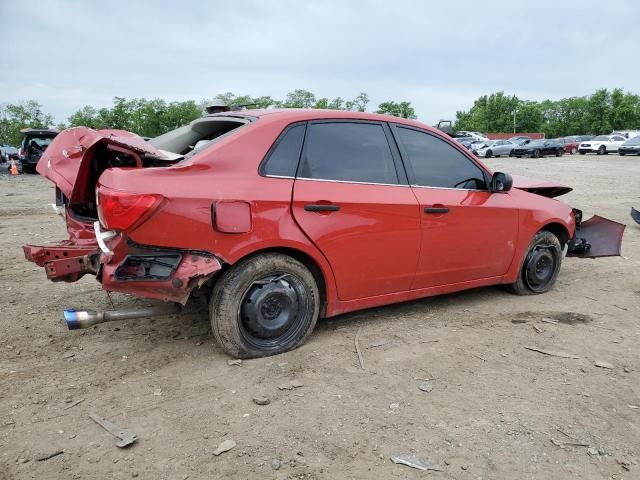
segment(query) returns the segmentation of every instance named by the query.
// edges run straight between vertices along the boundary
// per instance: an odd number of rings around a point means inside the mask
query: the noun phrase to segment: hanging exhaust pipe
[[[64,318],[69,330],[82,329],[87,328],[100,323],[122,320],[151,317],[158,315],[166,315],[175,314],[180,311],[180,306],[176,303],[160,305],[150,307],[121,309],[117,310],[100,312],[92,310],[82,310],[68,309],[64,310]]]

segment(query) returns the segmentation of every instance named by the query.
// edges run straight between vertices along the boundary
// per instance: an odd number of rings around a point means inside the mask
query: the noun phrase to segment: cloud
[[[478,96],[500,90],[531,100],[589,94],[599,87],[636,89],[640,68],[633,59],[640,37],[636,24],[640,7],[633,2],[549,1],[526,2],[514,0],[441,2],[403,1],[216,1],[196,0],[180,2],[156,1],[50,1],[0,2],[0,38],[2,65],[0,72],[0,103],[36,99],[60,121],[85,104],[109,106],[114,96],[200,100],[225,91],[283,98],[288,91],[304,87],[318,96],[352,98],[363,90],[372,97],[371,109],[384,100],[411,100],[420,119],[428,123],[455,116],[455,110],[467,109]]]

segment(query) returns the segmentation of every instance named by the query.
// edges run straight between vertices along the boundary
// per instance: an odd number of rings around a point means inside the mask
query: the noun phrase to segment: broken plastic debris
[[[213,455],[217,456],[221,454],[230,450],[236,446],[236,442],[232,440],[225,440],[213,451]]]
[[[431,461],[422,459],[414,455],[406,454],[397,454],[390,457],[390,458],[393,463],[405,465],[414,468],[421,470],[425,470],[444,471],[441,467],[431,462]]]

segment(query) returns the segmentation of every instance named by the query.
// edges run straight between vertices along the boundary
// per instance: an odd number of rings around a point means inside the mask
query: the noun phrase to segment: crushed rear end
[[[75,282],[87,274],[94,275],[106,290],[131,294],[138,296],[185,304],[192,290],[205,282],[222,267],[220,260],[210,253],[136,244],[126,234],[152,215],[166,200],[159,195],[127,193],[102,188],[100,194],[95,193],[98,180],[105,171],[112,169],[130,170],[169,167],[180,161],[181,156],[156,148],[135,134],[120,130],[95,130],[83,127],[76,127],[62,132],[53,141],[37,165],[37,171],[56,185],[56,208],[66,220],[68,239],[53,244],[39,245],[28,244],[23,246],[25,258],[44,268],[48,278],[53,281]],[[99,201],[105,203],[104,208],[100,208]]]

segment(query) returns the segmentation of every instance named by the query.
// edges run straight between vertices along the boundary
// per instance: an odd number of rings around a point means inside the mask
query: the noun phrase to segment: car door
[[[490,176],[463,151],[435,134],[411,127],[395,124],[392,131],[398,143],[411,185],[420,205],[422,233],[422,248],[413,288],[423,288],[454,284],[490,277],[498,277],[506,273],[514,257],[518,224],[518,211],[509,193],[491,193],[486,189]]]
[[[613,136],[607,146],[607,151],[614,151],[614,152],[618,151],[619,146],[627,140],[624,137],[620,136]]]
[[[345,301],[409,290],[418,264],[421,232],[418,203],[408,183],[388,125],[382,122],[324,120],[308,122],[303,149],[294,185],[292,209],[295,220],[304,232],[326,257],[334,273],[339,299]]]
[[[504,140],[499,140],[496,142],[497,150],[497,155],[508,155],[509,153],[508,144],[509,143]]]

